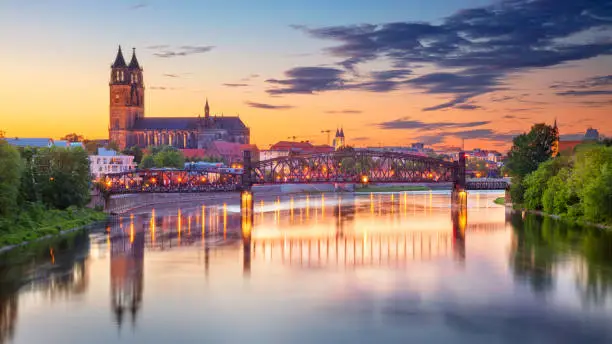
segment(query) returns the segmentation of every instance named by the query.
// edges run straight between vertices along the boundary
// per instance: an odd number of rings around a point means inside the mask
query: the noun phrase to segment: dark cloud
[[[335,110],[325,111],[325,113],[332,114],[359,114],[363,112],[359,110],[344,109],[346,110]]]
[[[337,68],[323,67],[297,67],[285,72],[286,79],[269,79],[265,81],[278,87],[266,90],[270,94],[312,94],[318,92],[330,90],[336,90],[342,88],[345,81],[342,76],[345,72]]]
[[[153,55],[162,58],[169,58],[182,56],[186,56],[196,54],[206,53],[212,50],[215,46],[181,46],[175,49],[170,49],[170,47],[166,45],[155,46],[149,47],[150,49],[157,50],[157,52],[154,52]]]
[[[607,75],[603,76],[597,76],[584,79],[578,81],[570,82],[558,82],[552,85],[551,88],[556,89],[588,89],[595,88],[599,87],[612,86],[612,75]]]
[[[339,43],[326,50],[329,54],[342,59],[338,64],[353,72],[357,65],[369,61],[380,59],[390,60],[397,69],[420,64],[451,70],[452,73],[431,73],[410,80],[405,84],[422,89],[426,93],[452,95],[453,100],[424,110],[437,110],[459,105],[476,96],[506,88],[504,82],[509,75],[539,68],[556,66],[573,61],[583,60],[612,53],[612,40],[605,38],[606,30],[612,30],[612,7],[609,0],[574,1],[570,0],[503,0],[494,5],[462,10],[446,18],[440,24],[405,22],[398,22],[379,25],[370,24],[314,28],[293,26],[316,38],[330,40]],[[398,87],[397,83],[363,85],[374,91],[386,91]],[[576,38],[586,32],[600,32],[604,38],[600,39]]]
[[[293,106],[285,105],[275,105],[262,103],[250,102],[248,101],[244,103],[251,107],[255,108],[273,110],[278,110],[289,109],[293,108]]]
[[[568,91],[560,92],[555,93],[560,96],[586,96],[605,95],[612,95],[612,90],[589,90],[581,91],[572,90]]]
[[[176,74],[166,73],[164,74],[163,75],[163,76],[171,78],[179,78],[179,75]]]
[[[463,123],[457,122],[425,122],[417,120],[411,120],[407,117],[396,120],[387,122],[378,123],[378,126],[383,129],[412,129],[429,130],[449,128],[468,128],[482,126],[490,123],[490,121],[486,121],[464,122]]]
[[[152,86],[148,88],[151,90],[176,90],[177,88],[162,86]]]
[[[136,10],[148,7],[149,5],[148,3],[142,2],[141,3],[137,3],[130,6],[129,9],[134,10]]]
[[[482,109],[482,107],[477,105],[471,104],[459,104],[461,105],[457,105],[453,108],[464,110],[473,110]]]
[[[162,44],[160,45],[156,45],[148,46],[145,48],[152,50],[156,50],[169,48],[170,46],[166,44]]]
[[[414,139],[418,142],[424,143],[426,145],[435,145],[444,142],[445,138],[445,136],[441,135],[422,135],[417,137]]]
[[[249,84],[241,83],[224,83],[223,85],[227,87],[244,87],[249,86]]]
[[[351,139],[353,141],[366,141],[370,139],[370,137],[356,137]]]
[[[588,107],[597,108],[604,107],[608,107],[612,106],[612,100],[607,100],[609,101],[580,101],[579,104]]]

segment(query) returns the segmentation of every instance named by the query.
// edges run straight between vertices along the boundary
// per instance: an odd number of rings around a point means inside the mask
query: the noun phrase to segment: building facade
[[[90,164],[90,173],[93,179],[97,180],[103,175],[111,173],[126,172],[135,169],[134,156],[126,155],[120,155],[116,152],[112,150],[107,150],[103,148],[98,148],[98,154],[89,156]]]
[[[148,146],[169,145],[182,149],[205,149],[214,141],[223,141],[244,144],[250,144],[250,130],[238,116],[210,116],[210,107],[207,99],[204,109],[204,117],[145,117],[144,99],[145,91],[143,76],[143,70],[136,57],[134,50],[129,64],[126,64],[120,46],[114,62],[111,66],[110,87],[109,141],[116,142],[120,149],[135,146],[144,148]]]

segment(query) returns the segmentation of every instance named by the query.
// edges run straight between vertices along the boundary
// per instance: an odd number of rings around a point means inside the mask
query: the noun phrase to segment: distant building
[[[585,141],[599,141],[600,137],[598,130],[593,128],[589,127],[586,132],[583,139]]]
[[[50,138],[20,138],[17,137],[13,138],[5,138],[6,141],[11,145],[18,147],[23,147],[44,148],[49,148],[54,146],[54,140]]]
[[[495,162],[497,163],[502,161],[503,155],[500,153],[496,151],[488,151],[487,154],[487,160],[491,162]]]
[[[345,137],[344,132],[342,128],[338,129],[337,129],[334,140],[333,141],[334,150],[338,150],[344,148],[346,145],[345,141]]]
[[[333,147],[326,145],[314,145],[309,142],[280,141],[273,145],[272,145],[268,151],[279,152],[277,153],[266,153],[266,156],[270,156],[276,154],[279,156],[296,155],[310,154],[319,153],[327,153],[335,151]],[[266,160],[262,158],[261,160]]]
[[[223,160],[225,164],[230,165],[243,162],[243,152],[247,150],[251,152],[251,161],[259,161],[259,151],[256,145],[234,143],[230,142],[220,141],[213,141],[207,150],[207,156],[219,158]]]
[[[134,163],[134,156],[126,155],[121,155],[112,150],[108,150],[103,148],[99,148],[97,154],[89,156],[90,162],[90,172],[95,180],[106,174],[112,173],[125,172],[135,169],[137,167]]]
[[[424,143],[416,142],[418,143],[412,143],[411,146],[413,149],[418,150],[423,150],[424,148]]]

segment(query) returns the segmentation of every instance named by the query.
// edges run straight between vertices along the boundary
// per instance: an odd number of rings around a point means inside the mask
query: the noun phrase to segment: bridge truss
[[[361,151],[335,151],[337,152],[282,157],[258,162],[252,164],[250,179],[252,184],[314,183],[356,183],[363,182],[386,183],[433,182],[454,182],[455,163],[438,159],[407,154],[387,152]]]

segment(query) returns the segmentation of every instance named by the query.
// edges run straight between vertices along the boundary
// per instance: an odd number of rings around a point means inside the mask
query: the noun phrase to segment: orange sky
[[[166,13],[176,21],[167,34],[152,26],[130,30],[117,23],[107,31],[103,22],[89,17],[62,21],[70,13],[55,9],[52,13],[45,12],[45,4],[23,6],[17,1],[0,5],[0,28],[12,35],[0,35],[0,45],[10,48],[0,55],[0,65],[4,66],[0,86],[0,128],[10,137],[58,137],[74,131],[89,138],[108,138],[109,67],[116,53],[117,44],[123,43],[125,55],[129,59],[129,47],[135,44],[145,79],[145,116],[195,116],[202,113],[205,99],[209,98],[212,114],[239,115],[251,129],[252,141],[264,149],[274,142],[292,137],[326,144],[328,136],[320,131],[344,126],[348,144],[358,146],[403,145],[422,140],[442,146],[459,146],[464,136],[466,149],[477,147],[505,150],[510,146],[512,135],[528,130],[533,123],[558,121],[562,135],[583,133],[590,126],[597,128],[601,134],[612,135],[612,120],[609,90],[584,97],[555,95],[560,91],[550,86],[560,83],[577,83],[609,71],[612,59],[603,55],[559,64],[546,68],[525,68],[516,73],[505,72],[497,89],[472,96],[466,104],[474,109],[447,108],[434,111],[422,110],[452,100],[457,94],[431,93],[426,89],[408,86],[385,92],[369,92],[361,88],[320,91],[313,94],[273,94],[270,90],[281,86],[272,84],[268,79],[285,80],[287,71],[304,66],[338,68],[339,58],[325,49],[339,43],[318,40],[281,23],[251,27],[254,35],[265,37],[268,29],[278,36],[276,41],[256,44],[246,32],[237,33],[232,25],[209,30],[199,37],[190,31],[183,40],[179,13]],[[174,46],[194,44],[215,46],[209,52],[161,58],[152,45],[160,42]],[[357,65],[359,77],[344,71],[347,80],[357,80],[372,71],[390,69],[389,59],[382,58]],[[135,17],[139,22],[160,14],[161,9],[151,5],[116,14],[121,18]],[[432,63],[412,68],[412,78],[434,73],[450,71]],[[400,120],[418,122],[412,129],[384,129],[381,124]],[[15,20],[13,16],[26,13],[41,22],[29,27]],[[287,107],[276,109],[262,109],[249,106],[248,102]],[[431,16],[444,17],[444,8],[434,8]],[[91,18],[91,23],[80,31],[76,25],[86,23]],[[317,26],[331,25],[336,23],[332,18]],[[227,83],[246,84],[240,87],[228,87]],[[123,5],[111,3],[104,10]],[[453,123],[444,129],[436,124]]]

